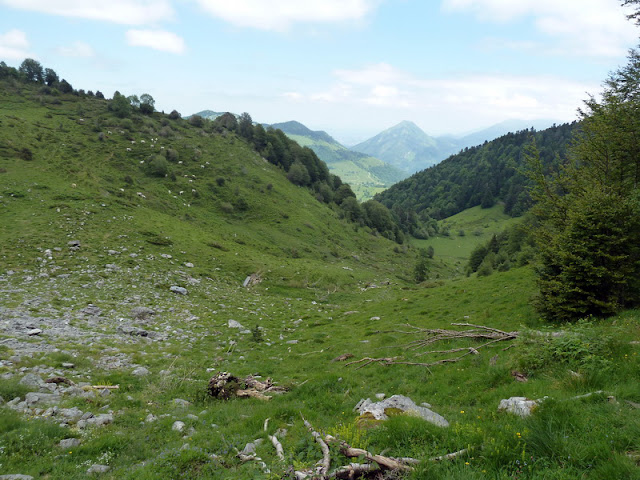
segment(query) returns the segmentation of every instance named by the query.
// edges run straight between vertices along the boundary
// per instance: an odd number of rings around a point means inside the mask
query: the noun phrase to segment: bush
[[[148,175],[159,177],[164,177],[168,174],[169,170],[169,164],[165,158],[159,155],[154,155],[148,163]]]

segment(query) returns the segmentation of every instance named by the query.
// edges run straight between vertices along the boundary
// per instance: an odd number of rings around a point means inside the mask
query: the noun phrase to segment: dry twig
[[[446,350],[430,350],[419,352],[416,356],[435,355],[461,354],[454,357],[443,358],[432,362],[414,362],[402,360],[397,357],[389,357],[377,358],[367,357],[347,363],[346,366],[360,364],[357,369],[363,368],[373,363],[379,363],[386,366],[393,365],[405,365],[420,366],[428,368],[433,366],[458,362],[468,355],[480,355],[480,349],[487,347],[498,342],[513,340],[518,337],[519,332],[507,332],[491,327],[466,323],[451,323],[457,327],[467,327],[466,330],[432,329],[427,329],[406,324],[412,331],[403,330],[394,332],[413,336],[420,335],[422,337],[401,346],[405,349],[411,351],[425,348],[435,343],[459,340],[486,340],[481,345],[477,346],[458,347]]]

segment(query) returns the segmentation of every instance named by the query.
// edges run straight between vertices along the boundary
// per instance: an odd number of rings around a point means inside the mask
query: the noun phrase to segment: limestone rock
[[[183,431],[185,427],[185,423],[181,421],[175,421],[172,426],[172,430],[179,432],[181,432]]]
[[[96,474],[105,473],[109,471],[110,467],[106,465],[93,464],[87,471],[87,474]]]
[[[0,475],[0,480],[33,480],[33,477],[28,475],[18,474],[6,474],[4,475]]]
[[[527,399],[526,397],[510,397],[509,399],[505,399],[501,400],[498,407],[498,411],[506,411],[513,414],[517,415],[521,417],[525,417],[530,416],[533,411],[538,405],[538,401],[534,400]]]
[[[37,375],[32,373],[27,373],[19,382],[20,385],[25,385],[25,386],[38,388],[43,387],[46,385],[42,378]]]
[[[377,402],[372,402],[370,399],[362,400],[355,406],[361,415],[367,413],[371,414],[376,420],[384,420],[389,419],[384,409],[398,409],[410,415],[417,416],[429,422],[442,427],[448,427],[449,423],[446,419],[428,408],[416,405],[410,398],[400,395],[393,395],[387,399]]]
[[[177,406],[180,407],[185,408],[191,405],[191,402],[188,401],[183,399],[177,398],[175,399],[174,399],[172,403]]]
[[[65,449],[73,448],[80,445],[81,441],[80,439],[76,438],[68,438],[60,441],[58,445],[62,448]]]
[[[138,367],[132,371],[132,375],[137,376],[145,376],[150,374],[150,372],[147,368],[143,367]]]
[[[233,328],[244,329],[245,327],[241,324],[235,320],[231,319],[228,322],[228,326],[229,328]]]
[[[188,293],[187,289],[184,288],[179,286],[171,286],[170,289],[171,292],[183,295],[187,295]]]

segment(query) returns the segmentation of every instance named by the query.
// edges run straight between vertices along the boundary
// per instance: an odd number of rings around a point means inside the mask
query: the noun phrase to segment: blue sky
[[[175,109],[186,115],[205,109],[250,113],[255,121],[273,123],[295,119],[314,129],[323,129],[345,143],[357,143],[403,120],[412,120],[431,135],[463,133],[509,119],[571,121],[588,92],[595,95],[609,72],[624,64],[627,51],[636,45],[640,30],[625,18],[625,12],[615,0],[0,0],[0,59],[15,67],[28,56],[55,70],[76,88],[100,90],[110,98],[116,89],[126,95],[148,93],[155,97],[157,109],[168,111]]]

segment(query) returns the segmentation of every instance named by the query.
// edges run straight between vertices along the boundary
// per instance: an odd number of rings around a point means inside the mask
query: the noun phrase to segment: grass
[[[422,461],[408,478],[465,479],[637,479],[640,425],[634,403],[640,403],[639,313],[633,309],[613,318],[556,326],[542,323],[529,303],[535,289],[533,269],[519,268],[482,278],[452,274],[476,241],[485,241],[509,222],[495,209],[467,211],[448,221],[454,239],[432,239],[460,243],[460,249],[437,247],[432,270],[442,276],[419,285],[410,281],[416,249],[399,247],[343,220],[250,151],[239,139],[202,134],[178,121],[164,145],[177,151],[184,164],[171,164],[177,179],[149,177],[144,170],[139,141],[163,126],[161,116],[136,120],[130,134],[138,141],[133,160],[124,154],[132,141],[118,133],[100,144],[92,125],[98,120],[104,131],[120,132],[102,105],[63,96],[59,105],[41,104],[35,92],[0,89],[0,150],[2,227],[0,231],[0,302],[8,319],[24,315],[69,322],[79,335],[56,336],[47,325],[40,336],[19,344],[3,341],[23,338],[3,331],[0,361],[21,354],[15,365],[1,364],[0,394],[6,401],[29,391],[19,381],[23,373],[37,368],[60,372],[77,383],[119,385],[107,397],[65,397],[61,405],[95,413],[114,411],[114,424],[85,431],[0,408],[0,474],[21,473],[40,478],[84,479],[94,462],[111,466],[103,478],[202,478],[231,479],[281,478],[288,466],[313,467],[321,453],[300,420],[301,413],[317,428],[378,454],[418,457]],[[397,357],[414,362],[434,358],[403,347],[417,336],[404,334],[408,324],[425,328],[450,328],[453,322],[469,322],[522,333],[512,344],[496,344],[459,362],[430,368],[374,365],[361,369],[331,360],[349,352],[355,357]],[[445,430],[411,417],[396,416],[374,428],[363,428],[353,408],[361,398],[374,398],[376,393],[409,395],[416,403],[427,402],[452,424]],[[265,403],[255,399],[214,400],[206,395],[207,380],[217,371],[266,376],[290,390]],[[547,398],[528,419],[496,411],[501,399],[511,397]],[[259,438],[257,453],[273,472],[267,475],[256,462],[241,463],[235,453]],[[161,341],[117,333],[121,324],[131,324],[165,338]],[[427,459],[469,447],[473,450],[454,461],[436,463]],[[287,457],[281,463],[266,436],[277,431]],[[144,321],[133,320],[131,310],[138,306],[152,307],[157,313]],[[259,271],[263,282],[251,288],[241,288],[245,276]],[[57,443],[68,436],[82,439],[80,446],[64,451]],[[241,195],[249,208],[224,212],[221,204],[232,204]],[[97,319],[81,313],[89,303],[103,310]],[[53,344],[59,351],[20,351],[41,344]],[[30,147],[34,158],[29,163],[13,154]],[[145,366],[152,373],[141,378],[131,373],[136,366]],[[189,289],[186,297],[168,291],[173,284]],[[227,327],[230,319],[240,322],[249,333]],[[171,430],[176,419],[186,423],[185,432]],[[513,370],[529,377],[525,384],[515,381]],[[335,450],[332,465],[348,463]],[[450,343],[433,349],[470,346],[465,343]],[[69,249],[68,241],[80,240],[80,250]],[[176,398],[190,401],[184,408],[175,404]],[[465,237],[455,237],[455,229],[465,229]],[[260,326],[260,341],[250,332]],[[561,330],[563,336],[540,335]],[[76,368],[61,370],[70,361]]]
[[[444,220],[439,222],[439,232],[447,232],[447,234],[440,234],[426,240],[412,239],[411,245],[421,248],[433,247],[436,258],[440,261],[444,271],[448,271],[450,275],[459,275],[464,272],[464,268],[471,253],[478,245],[487,243],[493,235],[501,233],[505,228],[518,222],[521,218],[514,218],[504,214],[502,205],[496,205],[485,210],[479,206],[468,209]]]

